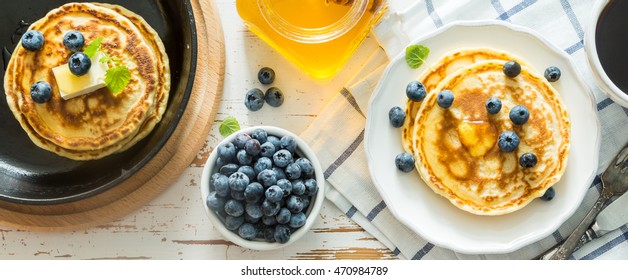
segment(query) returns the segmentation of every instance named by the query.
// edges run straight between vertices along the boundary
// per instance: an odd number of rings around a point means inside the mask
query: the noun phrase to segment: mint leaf
[[[421,45],[411,45],[406,48],[406,61],[409,67],[415,69],[421,66],[429,54],[430,50],[428,47]]]
[[[105,76],[105,83],[108,89],[115,95],[117,95],[123,91],[130,81],[131,77],[131,74],[129,70],[126,66],[117,66],[107,70]]]
[[[226,137],[240,130],[240,126],[236,118],[232,116],[228,116],[228,117],[224,119],[219,128],[219,130],[220,134],[224,137]]]
[[[101,43],[104,38],[103,37],[99,37],[95,39],[85,48],[86,49],[82,52],[88,56],[88,57],[93,58],[94,56],[98,51],[100,47]]]

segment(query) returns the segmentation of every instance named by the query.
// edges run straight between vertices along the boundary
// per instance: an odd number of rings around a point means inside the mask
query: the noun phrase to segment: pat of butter
[[[106,64],[100,62],[101,54],[97,53],[92,60],[92,64],[87,74],[80,76],[74,75],[69,69],[68,64],[61,65],[52,69],[58,86],[61,97],[66,100],[86,94],[90,93],[99,89],[105,87],[105,75],[108,68]]]

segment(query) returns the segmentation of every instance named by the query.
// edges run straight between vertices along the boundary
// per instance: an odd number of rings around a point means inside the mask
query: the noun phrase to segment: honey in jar
[[[237,11],[250,30],[311,76],[320,79],[328,79],[338,72],[354,52],[369,32],[374,24],[380,19],[386,8],[385,0],[236,0]]]

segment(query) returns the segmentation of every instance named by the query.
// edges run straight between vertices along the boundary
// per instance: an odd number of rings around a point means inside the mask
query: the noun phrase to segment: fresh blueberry
[[[407,173],[411,172],[414,168],[415,159],[412,155],[406,152],[399,154],[395,157],[395,164],[398,170]]]
[[[277,224],[276,216],[266,216],[266,215],[262,217],[261,220],[264,225],[271,226]]]
[[[289,223],[289,226],[294,229],[300,228],[301,227],[305,224],[306,220],[306,215],[302,212],[297,213],[292,215],[291,216]]]
[[[225,204],[225,211],[228,215],[236,217],[243,215],[244,211],[244,205],[240,201],[233,199],[229,199]]]
[[[491,114],[496,114],[500,111],[502,107],[502,103],[500,99],[496,97],[490,97],[487,101],[485,105],[488,113]]]
[[[269,187],[276,184],[277,180],[277,178],[276,173],[272,170],[265,169],[258,173],[257,180],[261,184],[266,187]]]
[[[555,196],[555,191],[553,187],[549,187],[540,199],[544,201],[548,201],[552,200]]]
[[[300,166],[302,174],[303,174],[306,176],[313,176],[314,172],[314,169],[312,164],[311,161],[305,158],[299,158],[294,162],[296,163]]]
[[[277,182],[277,186],[278,186],[282,189],[284,198],[291,194],[292,192],[292,183],[287,179],[279,179]]]
[[[561,75],[561,71],[558,67],[554,66],[549,66],[544,72],[544,77],[550,82],[554,82],[560,79]]]
[[[264,94],[261,90],[257,88],[254,88],[250,90],[245,94],[244,103],[246,108],[251,111],[256,111],[260,110],[263,106],[265,101],[264,98]]]
[[[30,91],[30,95],[33,101],[39,104],[42,104],[47,102],[51,99],[52,95],[52,91],[51,87],[49,83],[44,81],[39,81],[37,82],[31,86]]]
[[[238,149],[243,149],[247,141],[251,139],[251,136],[245,133],[240,133],[238,134],[237,134],[233,141],[233,143],[236,147]]]
[[[226,202],[225,198],[223,197],[218,196],[216,192],[212,191],[213,192],[210,192],[206,199],[206,205],[211,209],[215,211],[219,211],[220,209],[224,209],[224,206]]]
[[[288,135],[284,135],[280,140],[280,148],[288,150],[291,153],[295,153],[297,145],[297,143],[293,136]]]
[[[278,151],[273,155],[273,161],[276,166],[283,168],[287,166],[292,162],[293,158],[292,159],[292,155],[288,150],[284,149],[283,149]]]
[[[520,166],[521,166],[524,168],[529,168],[534,167],[537,163],[537,158],[535,154],[533,153],[525,153],[520,156],[519,161]]]
[[[227,229],[234,231],[238,229],[245,221],[244,222],[244,218],[242,215],[237,217],[232,216],[228,215],[225,219],[225,225]]]
[[[279,186],[275,185],[274,185],[265,190],[265,195],[266,199],[271,202],[280,202],[283,197],[283,191]]]
[[[250,223],[244,223],[239,227],[238,231],[238,235],[243,238],[247,240],[254,240],[257,235],[257,231],[255,227]]]
[[[279,211],[281,207],[279,203],[277,202],[272,202],[266,199],[265,198],[262,202],[261,207],[262,211],[265,216],[275,216]]]
[[[231,162],[235,159],[236,153],[236,147],[230,142],[228,142],[223,144],[218,147],[217,155],[224,161],[222,162]]]
[[[77,52],[81,51],[84,45],[84,37],[81,32],[75,31],[69,31],[64,35],[63,42],[64,46],[73,52]]]
[[[275,228],[274,237],[276,242],[281,243],[286,243],[290,240],[291,232],[290,228],[284,225],[277,225]]]
[[[256,128],[251,134],[251,137],[254,139],[258,140],[260,144],[263,144],[267,142],[267,137],[268,137],[267,133],[264,129],[260,128]]]
[[[302,201],[303,208],[304,210],[307,209],[310,203],[310,200],[308,196],[302,195],[304,196],[300,196]]]
[[[249,180],[248,176],[241,172],[236,172],[229,176],[229,186],[231,190],[240,191],[244,191],[245,189],[249,184]]]
[[[301,180],[296,180],[292,181],[292,194],[298,195],[302,195],[305,194],[306,190],[306,187],[303,181]]]
[[[275,173],[277,180],[283,179],[287,179],[287,177],[283,169],[279,167],[275,166],[272,169]]]
[[[275,147],[277,149],[279,149],[281,146],[281,139],[273,135],[268,135],[267,139],[267,143],[268,142],[272,143]]]
[[[521,71],[521,66],[518,62],[514,61],[509,61],[505,63],[503,67],[503,71],[505,75],[511,78],[513,78],[519,75]]]
[[[253,167],[256,174],[258,174],[264,170],[268,170],[272,169],[273,165],[272,160],[266,157],[261,157],[255,162]]]
[[[525,106],[521,105],[517,105],[510,110],[509,116],[512,122],[517,125],[522,125],[527,122],[530,116],[530,114],[528,110]]]
[[[250,217],[258,219],[262,217],[263,217],[263,213],[261,209],[261,205],[256,203],[247,203],[245,206],[245,213],[249,215]]]
[[[80,76],[82,76],[88,73],[88,72],[91,67],[92,63],[90,57],[85,54],[81,52],[76,52],[70,56],[70,58],[68,62],[68,66],[73,75]]]
[[[274,237],[275,231],[274,227],[267,227],[263,229],[263,237],[265,241],[272,243],[276,242]],[[273,216],[273,220],[275,220],[274,218]]]
[[[228,196],[230,193],[229,181],[229,177],[226,176],[222,174],[221,174],[214,180],[213,185],[214,189],[217,193],[219,196],[224,197]]]
[[[414,80],[409,83],[406,88],[406,94],[409,99],[413,101],[418,102],[422,101],[426,96],[427,92],[425,86],[420,82],[416,80]]]
[[[42,33],[40,31],[34,30],[27,30],[23,35],[21,41],[22,45],[26,50],[31,51],[35,51],[40,50],[44,43],[44,38]]]
[[[226,163],[222,158],[218,157],[217,156],[215,163],[215,168],[216,170],[220,170]]]
[[[245,200],[244,191],[230,190],[230,192],[231,198],[232,198],[238,201],[244,202]]]
[[[268,158],[272,157],[275,152],[276,152],[276,148],[274,144],[270,142],[265,142],[260,146],[261,150],[260,155],[263,157],[268,157]]]
[[[437,104],[442,108],[448,108],[452,105],[454,100],[454,96],[452,92],[449,90],[442,90],[437,96]]]
[[[246,152],[247,153],[253,156],[256,156],[260,154],[261,152],[261,147],[260,142],[256,139],[250,139],[252,140],[248,140],[245,144],[245,148],[244,148]]]
[[[243,150],[239,150],[236,155],[237,161],[239,163],[243,165],[247,165],[251,164],[253,160],[253,156],[250,154],[245,151],[247,150],[241,149]]]
[[[220,168],[220,173],[224,175],[229,176],[234,173],[238,171],[239,167],[237,164],[233,163],[228,163],[230,164],[226,164]]]
[[[282,105],[284,101],[284,95],[282,91],[279,88],[275,87],[270,87],[266,92],[264,97],[266,102],[267,103],[271,106],[276,107],[278,107]]]
[[[304,181],[304,184],[306,188],[305,194],[308,195],[312,196],[316,194],[318,190],[317,181],[314,179],[308,179]]]
[[[254,203],[260,201],[264,195],[264,189],[262,185],[260,183],[256,182],[252,182],[245,188],[244,193],[245,201],[249,203]]]
[[[250,223],[254,225],[258,225],[257,224],[261,219],[261,217],[254,217],[250,216],[245,210],[244,217],[245,223]]]
[[[209,180],[210,186],[213,186],[216,179],[222,175],[219,173],[214,173],[210,178]]]
[[[285,169],[285,172],[287,179],[294,180],[300,178],[302,172],[299,164],[295,163],[291,163],[287,165]]]
[[[520,142],[520,138],[519,137],[515,132],[511,131],[505,131],[500,134],[498,141],[498,145],[502,152],[511,152],[517,149],[518,146]]]
[[[275,78],[275,73],[273,69],[269,67],[264,67],[260,69],[258,73],[258,79],[262,84],[267,85],[272,84]]]
[[[276,219],[277,223],[281,224],[285,224],[289,223],[291,218],[292,214],[287,208],[281,208],[277,215],[276,214]]]
[[[302,211],[303,211],[304,207],[302,198],[300,196],[292,195],[291,194],[286,201],[286,208],[287,208],[293,213],[298,213]]]
[[[388,113],[390,123],[393,127],[398,128],[402,126],[406,118],[404,110],[398,106],[393,106],[389,111],[389,115]]]
[[[255,179],[257,174],[255,171],[253,167],[246,165],[242,166],[238,169],[238,172],[244,173],[249,179],[251,181]]]

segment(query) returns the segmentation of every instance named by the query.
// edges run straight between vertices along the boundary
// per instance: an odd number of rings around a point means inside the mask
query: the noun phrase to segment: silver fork
[[[602,187],[602,191],[600,196],[591,209],[580,223],[564,242],[549,259],[554,260],[565,259],[571,255],[585,232],[591,225],[600,212],[612,197],[623,194],[628,191],[628,143],[627,143],[618,154],[615,159],[604,172],[601,177]]]

